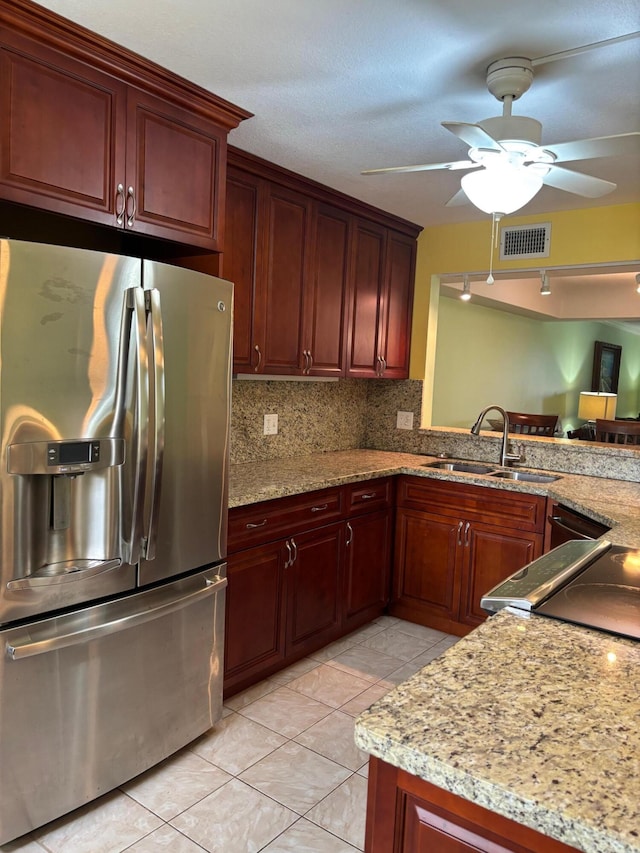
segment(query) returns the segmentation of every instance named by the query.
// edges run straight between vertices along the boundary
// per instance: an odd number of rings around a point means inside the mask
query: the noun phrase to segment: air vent
[[[520,259],[549,257],[550,247],[551,223],[543,223],[535,225],[514,226],[501,228],[500,259]]]

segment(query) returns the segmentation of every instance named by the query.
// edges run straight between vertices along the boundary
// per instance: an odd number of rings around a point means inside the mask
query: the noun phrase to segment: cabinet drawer
[[[509,528],[539,533],[544,530],[546,499],[542,496],[479,486],[432,480],[410,476],[400,477],[398,489],[398,506],[433,512],[446,516],[476,520]]]
[[[391,504],[393,493],[393,478],[387,477],[349,484],[345,487],[346,495],[346,511],[349,516],[388,508]]]
[[[332,488],[232,509],[229,513],[228,546],[229,554],[260,543],[271,541],[277,538],[289,536],[306,529],[341,519],[343,512],[343,492],[341,488]]]

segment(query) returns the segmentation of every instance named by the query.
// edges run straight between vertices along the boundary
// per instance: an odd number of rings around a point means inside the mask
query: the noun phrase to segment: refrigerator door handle
[[[5,645],[6,657],[15,661],[81,644],[116,633],[123,630],[135,627],[186,607],[202,599],[222,591],[227,585],[227,578],[216,575],[210,579],[205,577],[205,586],[178,596],[171,592],[166,593],[166,598],[156,604],[109,621],[89,625],[76,631],[70,631],[34,639],[27,633],[22,641],[13,640]],[[31,632],[37,635],[37,631],[32,628]]]
[[[163,326],[160,293],[156,288],[145,291],[150,316],[154,412],[154,449],[151,474],[148,526],[145,538],[145,559],[151,560],[155,559],[156,549],[161,486],[164,455],[165,427],[165,378]]]
[[[129,564],[139,562],[143,545],[144,510],[143,501],[148,450],[149,390],[149,369],[146,334],[145,294],[139,286],[127,290],[128,305],[133,309],[133,324],[136,358],[136,387],[135,391],[136,405],[135,421],[136,429],[133,440],[135,447],[135,468],[133,478],[132,516],[131,524]]]

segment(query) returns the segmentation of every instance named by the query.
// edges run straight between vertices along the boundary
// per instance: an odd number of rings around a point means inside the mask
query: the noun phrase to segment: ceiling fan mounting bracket
[[[499,101],[503,101],[510,96],[512,100],[516,100],[529,89],[533,80],[533,65],[530,59],[523,57],[509,57],[493,62],[488,66],[486,76],[486,83],[489,90]]]

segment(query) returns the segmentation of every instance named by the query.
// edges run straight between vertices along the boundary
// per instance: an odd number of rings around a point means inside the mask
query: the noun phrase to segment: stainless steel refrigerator
[[[0,838],[0,845],[108,791],[157,763],[209,728],[221,715],[222,698],[232,307],[231,283],[149,260],[1,239],[0,250]]]

